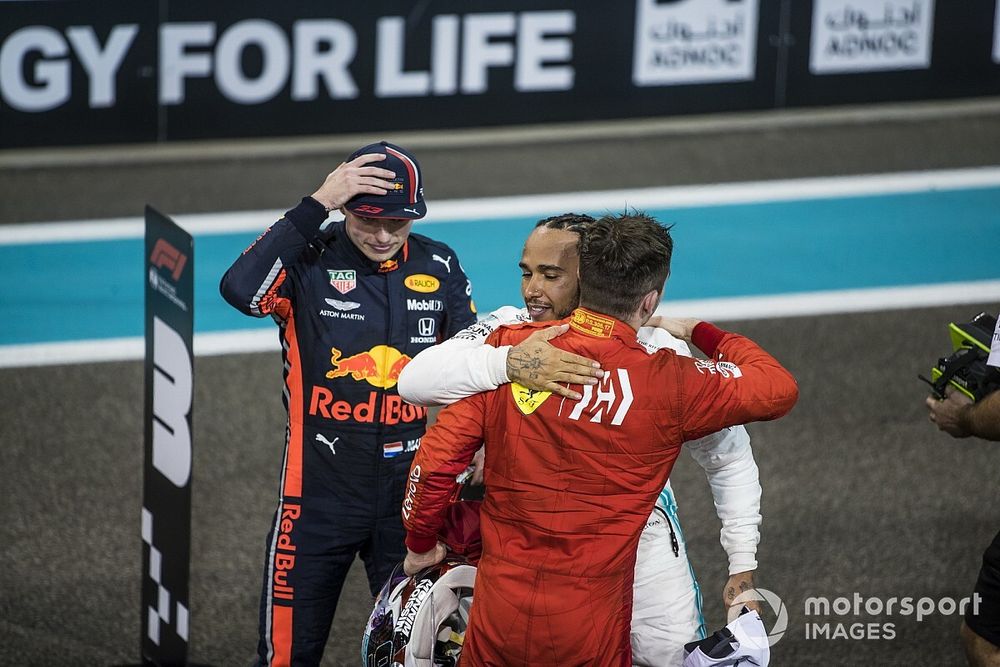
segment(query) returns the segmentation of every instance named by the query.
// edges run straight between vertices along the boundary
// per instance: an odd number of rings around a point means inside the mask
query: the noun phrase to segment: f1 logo
[[[427,317],[418,319],[418,331],[420,336],[430,336],[434,335],[435,327],[435,319]]]
[[[171,274],[175,283],[180,277],[187,261],[187,257],[163,238],[157,240],[150,257],[150,263],[157,268],[166,268],[172,270]]]

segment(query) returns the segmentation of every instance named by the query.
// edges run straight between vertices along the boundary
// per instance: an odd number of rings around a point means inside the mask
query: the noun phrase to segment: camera
[[[987,365],[993,333],[997,323],[997,318],[982,311],[969,322],[961,324],[951,323],[949,329],[953,350],[948,356],[940,358],[930,372],[930,380],[919,374],[918,378],[930,385],[933,395],[940,399],[945,398],[945,390],[949,385],[975,401],[1000,388],[1000,370]]]

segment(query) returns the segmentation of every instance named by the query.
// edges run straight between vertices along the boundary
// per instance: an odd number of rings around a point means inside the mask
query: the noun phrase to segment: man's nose
[[[392,234],[387,224],[383,223],[379,223],[375,231],[375,235],[376,239],[380,242],[389,242],[392,238]]]
[[[529,280],[527,285],[526,292],[528,295],[537,296],[541,295],[540,279],[536,276],[532,276]]]

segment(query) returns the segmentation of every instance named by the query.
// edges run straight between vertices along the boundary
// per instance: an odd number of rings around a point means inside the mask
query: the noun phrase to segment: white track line
[[[549,215],[571,210],[597,212],[621,210],[627,206],[641,209],[676,208],[805,200],[821,198],[893,194],[1000,186],[1000,166],[968,169],[767,181],[539,195],[433,201],[429,203],[428,222],[446,222]],[[145,226],[141,217],[4,225],[0,225],[0,245],[142,238]],[[196,236],[236,233],[259,233],[280,217],[283,210],[173,215],[177,223]]]
[[[693,317],[719,322],[737,320],[866,312],[977,303],[1000,302],[1000,280],[885,288],[827,291],[785,295],[674,301],[664,302],[656,313],[678,316]],[[5,368],[132,360],[143,359],[146,345],[141,337],[100,340],[0,346],[0,368]],[[195,334],[194,353],[199,356],[280,351],[276,329],[267,329]]]

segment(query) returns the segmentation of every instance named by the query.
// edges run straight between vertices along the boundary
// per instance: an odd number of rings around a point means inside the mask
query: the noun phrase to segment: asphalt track
[[[790,368],[801,384],[801,401],[786,420],[749,427],[765,490],[758,585],[779,595],[787,607],[788,630],[772,651],[774,665],[963,665],[957,634],[958,616],[936,613],[924,619],[883,612],[806,617],[806,597],[958,599],[970,595],[982,551],[1000,525],[1000,502],[996,489],[1000,458],[996,445],[973,439],[955,441],[928,424],[922,404],[926,391],[915,378],[949,347],[946,324],[999,304],[981,305],[722,323],[759,341]],[[0,370],[0,442],[5,462],[0,477],[0,665],[110,665],[139,661],[139,524],[142,423],[142,368],[138,361]],[[278,355],[257,354],[196,358],[191,611],[191,661],[219,665],[246,665],[253,653],[263,540],[272,513],[283,426]],[[677,164],[657,175],[643,172],[644,185],[899,170],[901,157],[886,158],[884,138],[890,135],[911,169],[1000,164],[1000,124],[995,113],[974,116],[946,113],[917,120],[868,118],[748,132],[722,130],[681,136],[652,130],[625,143],[671,154],[682,146],[698,181],[679,179]],[[692,560],[703,587],[709,626],[721,626],[725,557],[718,543],[718,525],[702,472],[683,454],[673,477]],[[483,145],[478,158],[489,163],[490,181],[481,181],[457,158],[452,172],[436,161],[434,178],[465,184],[460,196],[540,191],[536,173],[523,167],[552,161],[551,145]],[[548,183],[553,191],[607,187],[630,162],[621,140],[574,137],[565,144],[601,169],[564,169]],[[362,626],[371,606],[360,568],[355,567],[344,592],[324,665],[357,665]],[[82,173],[67,187],[56,168],[47,177],[68,217],[121,215],[117,201],[98,197]],[[230,210],[236,174],[214,193],[205,187],[195,162],[154,187],[176,192],[205,188],[197,202],[174,210]],[[266,206],[289,205],[321,177],[310,158],[307,169],[292,176],[299,186],[274,189]],[[807,622],[874,631],[894,639],[806,638]],[[942,261],[961,261],[960,247],[949,248],[947,221],[942,221]],[[35,192],[26,188],[3,208],[32,208]],[[790,138],[826,146],[810,157]],[[0,191],[19,177],[0,169]],[[259,182],[244,182],[245,191],[261,190]],[[93,176],[107,187],[102,169]],[[491,179],[510,173],[507,183]]]

